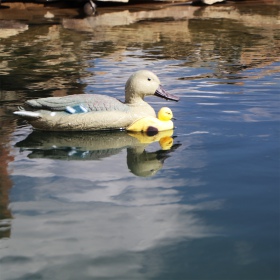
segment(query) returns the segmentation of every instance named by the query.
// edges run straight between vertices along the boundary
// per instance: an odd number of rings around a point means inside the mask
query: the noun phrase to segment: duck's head
[[[168,100],[178,101],[180,99],[164,90],[162,86],[160,85],[160,81],[156,75],[150,71],[146,70],[140,70],[131,75],[126,84],[125,89],[125,102],[128,103],[133,103],[139,101],[139,98],[144,100],[145,96],[148,96],[155,95],[164,98]]]
[[[173,114],[170,108],[166,107],[163,107],[159,110],[158,115],[158,119],[162,121],[168,121],[172,119],[173,118]]]

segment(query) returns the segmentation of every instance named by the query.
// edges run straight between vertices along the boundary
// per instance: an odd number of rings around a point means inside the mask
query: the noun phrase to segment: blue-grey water
[[[96,17],[85,20],[51,10],[55,18],[44,18],[32,13],[27,20],[24,13],[15,18],[21,25],[0,30],[0,236],[0,279],[83,279],[238,280],[279,280],[279,179],[280,31],[280,9],[278,0],[267,3],[232,3],[204,8],[185,5],[160,5],[101,7]],[[167,90],[181,98],[177,104],[149,96],[146,100],[157,110],[163,106],[169,106],[174,113],[176,130],[153,137],[136,138],[125,132],[55,133],[34,131],[28,123],[13,116],[12,112],[26,100],[39,97],[60,96],[83,93],[100,93],[123,99],[124,85],[130,74],[139,69],[149,69],[156,73]],[[159,139],[174,139],[170,149],[160,145]],[[6,10],[0,10],[0,15],[3,19]]]

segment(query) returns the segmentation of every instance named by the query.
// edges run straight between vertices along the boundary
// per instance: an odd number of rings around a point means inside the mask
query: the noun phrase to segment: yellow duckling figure
[[[158,118],[152,117],[144,117],[139,119],[135,121],[129,126],[125,129],[128,131],[139,132],[147,132],[156,133],[160,131],[170,130],[174,128],[174,125],[172,120],[173,116],[173,114],[170,108],[166,107],[162,107],[159,111],[158,114]]]

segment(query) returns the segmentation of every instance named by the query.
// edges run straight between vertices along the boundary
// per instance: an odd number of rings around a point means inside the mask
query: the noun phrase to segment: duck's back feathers
[[[26,104],[34,109],[41,109],[53,111],[65,111],[66,107],[72,107],[76,106],[81,105],[89,112],[94,111],[121,111],[125,112],[129,109],[127,105],[116,99],[112,97],[104,95],[96,94],[79,94],[81,95],[76,95],[60,97],[52,97],[35,99],[26,101]]]

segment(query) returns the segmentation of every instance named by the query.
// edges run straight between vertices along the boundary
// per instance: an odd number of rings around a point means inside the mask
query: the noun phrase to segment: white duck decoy
[[[170,108],[166,107],[162,107],[159,111],[158,114],[158,118],[152,117],[144,117],[137,120],[130,125],[126,128],[127,131],[142,132],[157,132],[161,131],[170,130],[174,128],[174,125],[172,120],[173,116],[173,114]]]
[[[178,101],[179,98],[170,94],[163,89],[157,76],[152,72],[145,70],[140,70],[130,76],[125,87],[125,102],[121,102],[115,98],[109,96],[96,94],[87,94],[73,95],[62,97],[54,97],[34,99],[26,101],[26,104],[32,111],[20,110],[13,113],[29,121],[32,126],[40,130],[57,131],[85,131],[117,129],[122,129],[127,127],[140,118],[150,116],[155,118],[155,111],[150,105],[143,100],[145,96],[154,95],[164,98],[168,100]],[[75,107],[79,107],[80,113],[75,113]]]

